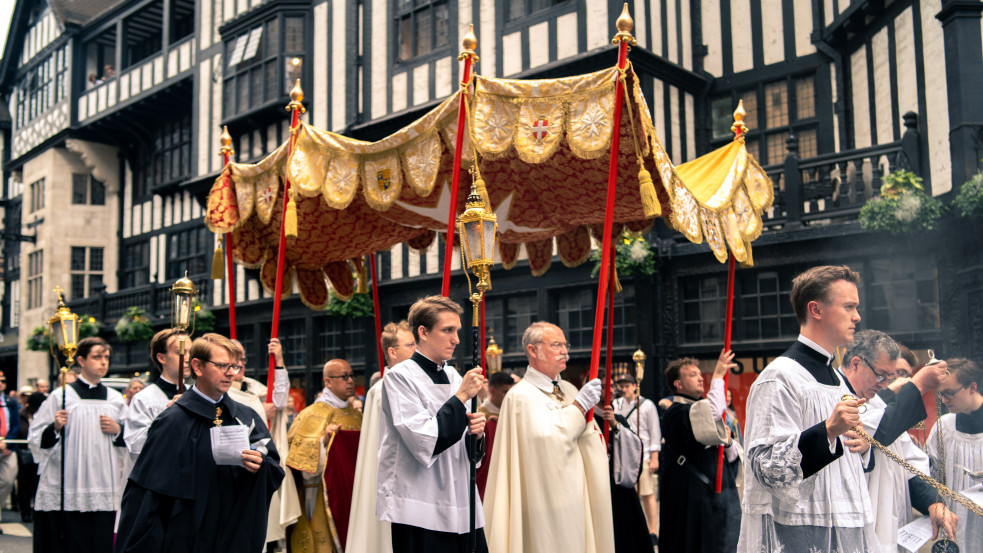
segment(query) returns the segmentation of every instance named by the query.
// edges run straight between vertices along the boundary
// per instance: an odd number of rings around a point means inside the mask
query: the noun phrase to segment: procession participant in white
[[[747,453],[744,502],[738,551],[759,553],[785,551],[869,551],[876,547],[872,512],[863,471],[867,459],[854,452],[844,452],[844,443],[839,437],[860,423],[859,408],[866,400],[841,399],[851,392],[830,365],[836,347],[851,342],[859,320],[858,274],[847,267],[823,266],[807,270],[792,281],[791,302],[800,326],[800,336],[787,351],[767,366],[751,387],[747,403],[745,445]]]
[[[64,406],[62,389],[56,390],[43,403],[31,424],[28,439],[32,454],[39,464],[39,482],[35,500],[34,552],[66,551],[103,553],[112,549],[115,512],[119,506],[121,485],[118,469],[121,455],[125,454],[122,421],[127,406],[120,392],[99,383],[108,371],[111,348],[102,338],[90,337],[79,340],[76,360],[81,372],[80,376],[64,390]],[[61,474],[62,443],[65,439],[64,450],[65,458],[64,481]],[[64,488],[64,512],[60,511],[63,484]]]
[[[372,383],[367,393],[363,410],[362,425],[355,476],[354,490],[349,525],[349,534],[361,537],[357,540],[350,540],[345,553],[392,553],[391,527],[389,522],[379,521],[375,516],[375,504],[378,473],[378,453],[382,382],[381,376],[376,382]],[[410,358],[416,348],[416,342],[406,320],[395,323],[389,323],[384,327],[381,337],[382,347],[388,367],[392,367]]]
[[[470,549],[469,468],[469,444],[471,439],[478,439],[478,460],[484,455],[482,435],[486,419],[482,413],[469,413],[468,401],[476,395],[484,383],[480,367],[473,368],[462,377],[446,362],[452,358],[459,339],[461,307],[444,296],[431,296],[415,302],[409,311],[409,322],[417,342],[417,350],[412,357],[389,370],[383,379],[376,514],[379,520],[392,522],[392,546],[395,552],[466,551]],[[483,510],[479,501],[476,505],[477,550],[486,551]]]
[[[925,445],[932,464],[933,475],[938,479],[943,475],[949,488],[958,492],[979,484],[979,476],[983,471],[983,397],[983,370],[973,361],[962,358],[948,359],[949,373],[938,390],[949,412],[941,417],[941,423],[933,426]],[[957,504],[954,509],[960,521],[954,538],[962,553],[983,553],[983,518],[969,512],[964,506]],[[939,440],[940,426],[942,435],[941,450]]]
[[[493,553],[535,553],[547,551],[570,553],[609,553],[615,551],[608,458],[595,420],[586,421],[585,415],[601,398],[601,384],[599,379],[591,380],[580,390],[560,377],[569,357],[567,340],[561,329],[549,323],[537,322],[524,331],[522,342],[529,364],[523,379],[509,391],[502,404],[485,497],[488,515],[489,550]]]
[[[845,353],[841,371],[850,389],[869,401],[867,411],[860,416],[866,431],[894,453],[925,473],[929,471],[928,456],[910,440],[907,430],[926,417],[921,393],[936,388],[946,370],[945,362],[923,368],[916,376],[916,380],[893,377],[899,373],[912,374],[914,355],[880,331],[865,330],[857,333]],[[936,533],[939,526],[945,524],[948,532],[954,531],[955,517],[940,501],[934,489],[875,448],[866,475],[874,517],[875,530],[882,552],[897,552],[898,529],[912,520],[912,507],[930,516]]]

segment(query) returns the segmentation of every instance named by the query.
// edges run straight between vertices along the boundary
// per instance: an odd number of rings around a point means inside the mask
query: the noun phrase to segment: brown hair
[[[947,359],[947,363],[950,373],[955,375],[956,379],[961,386],[968,386],[975,382],[977,385],[977,393],[983,393],[983,372],[977,364],[971,360],[964,358]]]
[[[391,363],[389,357],[388,348],[398,346],[398,332],[402,331],[406,332],[413,333],[412,329],[407,321],[404,320],[397,323],[390,322],[383,328],[381,335],[381,344],[387,363]]]
[[[459,316],[463,316],[463,310],[460,305],[446,297],[434,295],[417,300],[410,308],[408,319],[415,340],[419,341],[420,339],[418,332],[420,325],[430,331],[437,322],[440,313],[445,312],[451,312],[455,313]]]
[[[93,349],[97,347],[103,347],[107,349],[107,354],[112,355],[112,348],[103,338],[96,336],[82,338],[78,343],[77,348],[76,358],[87,358]]]
[[[699,362],[697,359],[690,357],[686,357],[674,360],[669,363],[665,371],[666,382],[670,391],[675,393],[675,388],[674,384],[680,377],[681,370],[684,366],[691,365],[699,368]]]
[[[859,286],[861,279],[860,275],[846,266],[819,266],[807,270],[794,278],[790,298],[795,315],[800,325],[805,324],[808,319],[808,304],[813,301],[817,301],[825,303],[829,301],[829,291],[831,284],[841,279]]]
[[[899,358],[903,359],[910,365],[912,372],[917,368],[919,364],[917,358],[913,352],[906,346],[896,341],[896,343],[899,349]]]
[[[172,337],[180,335],[186,335],[185,331],[175,328],[169,328],[160,331],[155,334],[150,343],[150,358],[153,365],[158,371],[162,371],[162,366],[157,357],[158,354],[167,354],[169,340]]]
[[[241,359],[242,354],[240,349],[228,338],[220,334],[214,333],[206,333],[192,342],[190,353],[190,359],[193,360],[197,359],[202,362],[206,362],[211,360],[211,351],[213,346],[218,346],[227,350],[234,362]],[[191,370],[191,375],[196,378],[197,376],[193,370]]]

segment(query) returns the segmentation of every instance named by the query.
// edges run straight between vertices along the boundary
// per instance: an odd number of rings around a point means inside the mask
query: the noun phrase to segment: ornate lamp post
[[[466,276],[468,268],[477,277],[476,292],[471,290],[471,280],[468,276],[469,292],[473,315],[472,322],[472,366],[476,367],[480,365],[479,320],[480,306],[483,295],[490,287],[490,270],[494,263],[494,253],[497,234],[497,219],[494,213],[490,212],[478,192],[477,186],[473,183],[466,205],[466,209],[458,218],[458,228],[461,244],[462,260]],[[470,537],[471,551],[474,552],[476,547],[475,520],[476,452],[476,440],[472,439],[470,443]],[[477,412],[477,401],[476,397],[471,400],[471,413]]]
[[[62,394],[61,401],[61,409],[66,409],[66,391],[67,387],[66,376],[69,368],[74,362],[74,357],[78,348],[78,341],[79,318],[77,314],[71,312],[65,303],[62,294],[63,290],[57,286],[54,290],[58,297],[58,308],[55,314],[47,320],[47,324],[49,328],[49,347],[56,363],[59,363],[58,352],[66,357],[66,364],[60,368],[60,374]],[[67,440],[67,428],[63,428],[61,443],[61,488],[60,501],[61,511],[65,511],[65,444]]]
[[[493,336],[490,335],[488,345],[485,351],[485,355],[487,360],[487,368],[489,373],[499,372],[502,368],[502,361],[503,351],[495,341]]]
[[[184,393],[184,367],[186,336],[193,334],[195,321],[195,301],[198,291],[185,272],[185,276],[177,280],[170,290],[172,298],[171,309],[171,317],[172,327],[180,330],[185,334],[179,335],[179,356],[178,389],[179,393]]]

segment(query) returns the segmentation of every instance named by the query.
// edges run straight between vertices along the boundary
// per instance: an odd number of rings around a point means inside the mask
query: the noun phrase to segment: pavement
[[[20,516],[17,512],[4,509],[2,512],[2,520],[0,520],[0,528],[4,532],[0,537],[0,553],[31,553],[32,549],[33,523],[24,523],[20,522]]]

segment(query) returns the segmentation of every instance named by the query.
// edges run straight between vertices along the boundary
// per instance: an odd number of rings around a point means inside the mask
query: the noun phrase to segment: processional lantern
[[[488,368],[489,373],[499,372],[502,367],[502,361],[503,351],[496,342],[493,336],[489,336],[489,343],[485,351],[485,355],[487,360]]]
[[[635,363],[635,369],[637,382],[640,384],[643,378],[644,374],[644,369],[646,357],[645,353],[639,348],[633,354],[632,358]]]
[[[49,348],[57,364],[59,360],[58,356],[59,352],[66,357],[66,365],[61,368],[62,376],[73,363],[75,354],[78,348],[77,339],[78,341],[79,318],[77,314],[72,313],[64,301],[61,288],[56,286],[55,291],[58,296],[58,308],[56,312],[47,322],[49,329]]]
[[[490,270],[494,263],[494,254],[497,237],[497,218],[495,214],[489,211],[477,189],[473,184],[466,203],[466,209],[458,218],[459,233],[461,238],[461,246],[466,265],[478,279],[476,286],[478,293],[471,296],[474,304],[476,295],[479,303],[484,292],[491,288],[490,279]]]
[[[172,298],[171,309],[171,317],[172,327],[183,332],[178,337],[179,358],[178,385],[179,393],[184,393],[184,364],[186,347],[186,337],[194,332],[196,304],[195,303],[198,291],[185,272],[185,276],[177,280],[170,289]]]

